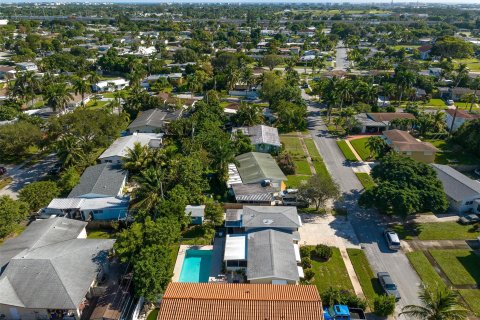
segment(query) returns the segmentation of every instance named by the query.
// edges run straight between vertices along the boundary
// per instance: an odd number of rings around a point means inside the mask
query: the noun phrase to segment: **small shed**
[[[190,216],[192,220],[192,222],[191,223],[195,225],[199,225],[203,224],[205,211],[205,205],[187,205],[185,209],[185,214]]]

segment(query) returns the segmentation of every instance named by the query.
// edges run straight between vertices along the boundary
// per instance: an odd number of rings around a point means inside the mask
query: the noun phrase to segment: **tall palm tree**
[[[45,88],[44,97],[48,104],[55,112],[58,111],[63,112],[66,108],[69,101],[73,100],[73,96],[70,87],[66,86],[62,83],[52,83]]]
[[[140,144],[140,143],[136,142],[131,150],[129,147],[126,155],[123,160],[123,167],[133,174],[140,172],[141,169],[146,167],[146,162],[147,164],[149,154],[148,153],[148,146]]]
[[[374,154],[381,156],[383,155],[387,147],[387,143],[386,142],[382,137],[378,136],[372,136],[367,139],[366,146],[369,149],[370,153],[369,158],[373,158]]]
[[[75,77],[73,80],[73,89],[75,93],[76,94],[80,94],[82,99],[81,104],[83,107],[84,105],[85,95],[91,92],[91,87],[89,83],[84,79],[79,77]]]
[[[34,100],[36,95],[36,91],[40,88],[40,83],[34,72],[30,71],[26,71],[19,76],[15,81],[13,86],[11,89],[10,94],[13,98],[18,97],[24,100],[30,100],[32,105],[34,104]]]
[[[97,84],[101,80],[99,74],[94,71],[93,71],[88,74],[87,80],[91,87]]]
[[[397,86],[398,94],[397,104],[400,105],[403,97],[403,94],[410,89],[413,85],[416,79],[416,77],[414,73],[410,71],[398,71],[400,72],[396,72],[395,77]]]
[[[340,80],[336,88],[336,92],[338,97],[340,101],[340,111],[342,111],[343,106],[345,102],[349,102],[351,100],[352,96],[352,91],[351,84],[350,80],[349,80],[344,79]]]
[[[78,166],[85,163],[86,157],[80,142],[79,140],[72,136],[64,136],[56,142],[55,147],[57,155],[63,167]]]
[[[158,205],[163,198],[163,174],[159,168],[150,167],[141,171],[135,180],[140,186],[134,190],[133,194],[134,202],[133,207],[137,209],[143,209],[148,211],[152,209]]]
[[[402,308],[402,314],[423,320],[462,320],[467,318],[469,312],[461,306],[458,300],[458,293],[450,289],[443,289],[439,288],[434,292],[425,287],[420,290],[419,298],[422,303],[422,306],[412,305],[408,305]]]

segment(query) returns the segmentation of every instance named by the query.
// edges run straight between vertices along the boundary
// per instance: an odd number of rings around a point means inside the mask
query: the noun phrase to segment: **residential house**
[[[162,298],[157,320],[241,320],[264,319],[313,320],[323,320],[322,302],[318,291],[314,285],[288,286],[269,284],[210,283],[190,283],[172,282],[168,286]]]
[[[271,155],[266,153],[250,152],[236,157],[239,167],[234,164],[230,164],[228,170],[229,178],[227,185],[238,203],[254,203],[259,204],[274,205],[276,197],[278,197],[278,193],[286,188],[285,182],[287,178],[283,173]]]
[[[480,114],[472,114],[467,112],[467,111],[459,109],[448,109],[446,110],[445,111],[445,121],[447,128],[447,130],[454,132],[455,131],[459,128],[466,122],[471,121],[476,119],[480,119]]]
[[[124,136],[116,139],[109,148],[106,149],[98,158],[101,163],[122,164],[125,157],[127,157],[129,150],[134,149],[134,145],[138,143],[143,146],[147,146],[151,148],[160,148],[162,144],[163,138],[163,134],[159,133],[142,133],[134,132],[132,135]]]
[[[91,97],[91,95],[87,94],[88,95],[84,95],[83,100],[81,94],[77,94],[73,95],[73,97],[74,98],[67,103],[67,108],[72,109],[74,109],[82,105],[82,104],[85,105],[90,101]]]
[[[434,67],[430,67],[428,70],[428,74],[432,76],[434,76],[438,78],[441,77],[443,70],[442,68]]]
[[[101,197],[97,198],[56,198],[51,201],[47,207],[42,210],[41,218],[49,218],[53,216],[57,216],[88,221],[94,221],[125,220],[128,214],[129,200],[128,198],[107,197]]]
[[[6,241],[0,248],[0,317],[8,320],[71,319],[79,320],[89,300],[101,294],[102,290],[102,282],[108,275],[109,266],[108,255],[113,246],[115,240],[105,239],[86,239],[85,222],[62,218],[38,220],[31,223],[22,234],[15,238]]]
[[[434,162],[436,153],[438,150],[431,144],[427,142],[423,142],[416,139],[412,136],[406,131],[394,129],[395,130],[388,130],[383,132],[383,135],[387,143],[393,150],[399,154],[407,156],[413,159],[421,162],[430,163]]]
[[[16,66],[22,71],[34,71],[34,72],[38,71],[38,68],[36,64],[31,62],[19,62],[21,63],[16,63]]]
[[[276,153],[281,149],[281,144],[280,139],[277,128],[263,125],[257,125],[250,127],[241,127],[232,129],[232,132],[237,132],[239,131],[250,138],[251,144],[255,147],[255,151],[259,152]]]
[[[418,48],[419,55],[421,60],[425,60],[429,59],[432,47],[432,45],[428,44],[426,45],[424,45]]]
[[[480,182],[472,179],[466,176],[448,165],[432,164],[433,167],[436,172],[439,179],[442,183],[446,194],[450,204],[450,209],[460,213],[469,212],[480,213]]]
[[[441,98],[445,100],[461,101],[463,96],[467,94],[471,94],[475,91],[468,88],[460,87],[453,88],[447,87],[438,87],[438,90]]]
[[[93,198],[122,197],[124,193],[123,192],[127,179],[127,171],[123,170],[120,166],[104,163],[87,167],[80,179],[79,184],[75,186],[68,196],[68,198]]]
[[[92,90],[95,92],[111,92],[120,90],[124,89],[129,85],[129,81],[125,79],[121,78],[116,78],[118,79],[114,79],[104,80],[97,83],[92,86]]]
[[[0,79],[11,79],[15,78],[16,71],[15,67],[11,66],[1,65],[0,68]]]
[[[402,119],[415,120],[415,115],[408,113],[361,113],[355,116],[359,124],[360,133],[378,133],[388,129],[392,121],[396,119]]]
[[[134,132],[146,133],[165,132],[167,127],[170,122],[179,119],[181,116],[183,111],[182,109],[172,110],[152,109],[140,112],[135,120],[127,127],[127,131],[131,133]]]
[[[293,206],[258,206],[244,205],[242,209],[227,209],[225,223],[225,227],[234,232],[246,232],[271,228],[278,229],[294,233],[303,225],[297,211],[297,208]],[[298,234],[295,234],[295,238],[298,238]]]
[[[247,99],[253,100],[258,98],[258,91],[257,91],[259,88],[255,86],[252,86],[240,84],[236,84],[233,89],[227,93],[231,96],[235,96],[244,97]]]
[[[191,217],[191,223],[195,225],[199,225],[203,224],[204,219],[205,215],[205,205],[187,205],[185,209],[185,213],[186,215]]]

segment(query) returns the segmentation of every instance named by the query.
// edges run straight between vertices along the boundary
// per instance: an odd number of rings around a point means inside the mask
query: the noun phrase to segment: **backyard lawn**
[[[322,262],[312,259],[312,270],[315,272],[315,276],[313,282],[316,285],[319,292],[322,293],[330,287],[351,291],[353,293],[354,291],[344,263],[338,248],[333,248],[333,256],[326,262]]]
[[[373,272],[364,253],[361,249],[356,249],[348,248],[347,251],[353,266],[356,274],[358,278],[364,294],[371,308],[373,308],[373,304],[376,294],[382,294],[382,290],[378,282],[378,279],[375,277]]]
[[[306,183],[306,182],[310,177],[311,176],[301,175],[303,176],[297,175],[288,175],[287,178],[287,182],[286,180],[287,187],[292,188],[297,188],[302,185]]]
[[[469,250],[456,249],[454,250],[431,250],[429,251],[440,266],[442,270],[454,285],[466,285],[470,284],[474,285],[480,282],[480,258],[474,252]]]
[[[476,165],[480,163],[480,159],[469,152],[464,150],[461,146],[449,141],[441,140],[425,140],[431,143],[441,151],[436,153],[435,163],[442,164],[453,164]]]
[[[456,222],[441,222],[437,223],[426,223],[416,224],[398,225],[394,226],[394,230],[398,233],[400,237],[408,240],[416,237],[421,240],[463,240],[474,239],[480,235],[480,232],[476,231],[472,231],[472,226],[462,225]]]
[[[312,174],[310,169],[309,164],[307,160],[294,160],[295,167],[295,171],[297,175],[310,175]]]
[[[292,154],[294,156],[300,155],[303,156],[304,152],[300,141],[298,137],[293,137],[285,136],[281,135],[280,138],[281,141],[284,146],[285,150]]]
[[[376,184],[368,173],[360,172],[356,172],[355,174],[362,185],[365,189],[367,189],[372,187]]]
[[[87,238],[92,239],[111,239],[115,238],[115,234],[114,230],[108,229],[90,229],[92,230],[87,230]]]
[[[368,142],[369,137],[365,137],[363,138],[362,138],[350,140],[351,145],[352,145],[361,158],[365,161],[370,160],[370,156],[371,154],[370,149],[366,146],[367,140]],[[375,155],[373,155],[373,158],[375,158]]]
[[[442,107],[446,108],[447,106],[444,100],[442,99],[436,98],[434,99],[430,99],[429,102],[426,103],[426,106],[441,107]]]
[[[446,284],[433,267],[422,251],[415,251],[406,253],[407,257],[421,279],[424,285],[428,286],[430,288],[445,288]]]
[[[479,60],[475,58],[467,58],[465,59],[455,59],[454,62],[456,65],[462,63],[466,64],[470,71],[480,71],[480,60]]]
[[[351,161],[357,161],[357,159],[354,154],[350,148],[344,140],[338,140],[337,143],[338,146],[342,152],[346,159],[346,160]]]

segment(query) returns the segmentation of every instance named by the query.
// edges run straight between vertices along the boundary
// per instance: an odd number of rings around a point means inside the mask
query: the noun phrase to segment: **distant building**
[[[396,119],[404,119],[415,120],[415,115],[408,113],[395,113],[361,113],[355,116],[359,124],[361,134],[362,133],[377,133],[382,132],[390,127],[391,122]]]
[[[277,128],[263,125],[255,125],[257,126],[245,127],[233,128],[231,132],[235,132],[239,131],[250,138],[251,144],[255,147],[255,151],[260,152],[274,153],[279,151],[281,148],[281,144],[280,139]]]
[[[424,45],[418,48],[419,53],[420,57],[421,60],[425,60],[429,59],[432,47],[432,45],[426,44],[428,45]]]
[[[36,64],[31,62],[20,62],[22,63],[17,63],[16,65],[20,70],[25,71],[38,71],[38,68]]]
[[[140,112],[137,117],[127,128],[128,132],[133,133],[133,132],[146,133],[165,132],[167,125],[171,122],[180,118],[182,114],[183,110],[182,109],[172,110],[152,109]]]
[[[92,86],[92,90],[95,92],[111,92],[120,90],[124,89],[129,85],[129,81],[128,80],[121,78],[117,78],[119,79],[114,79],[104,80],[99,82]]]
[[[455,131],[459,128],[465,123],[476,119],[480,119],[480,115],[478,114],[471,114],[464,110],[458,109],[457,110],[453,109],[449,109],[445,110],[445,121],[447,128],[447,130],[454,132]],[[452,126],[453,123],[453,128]]]

